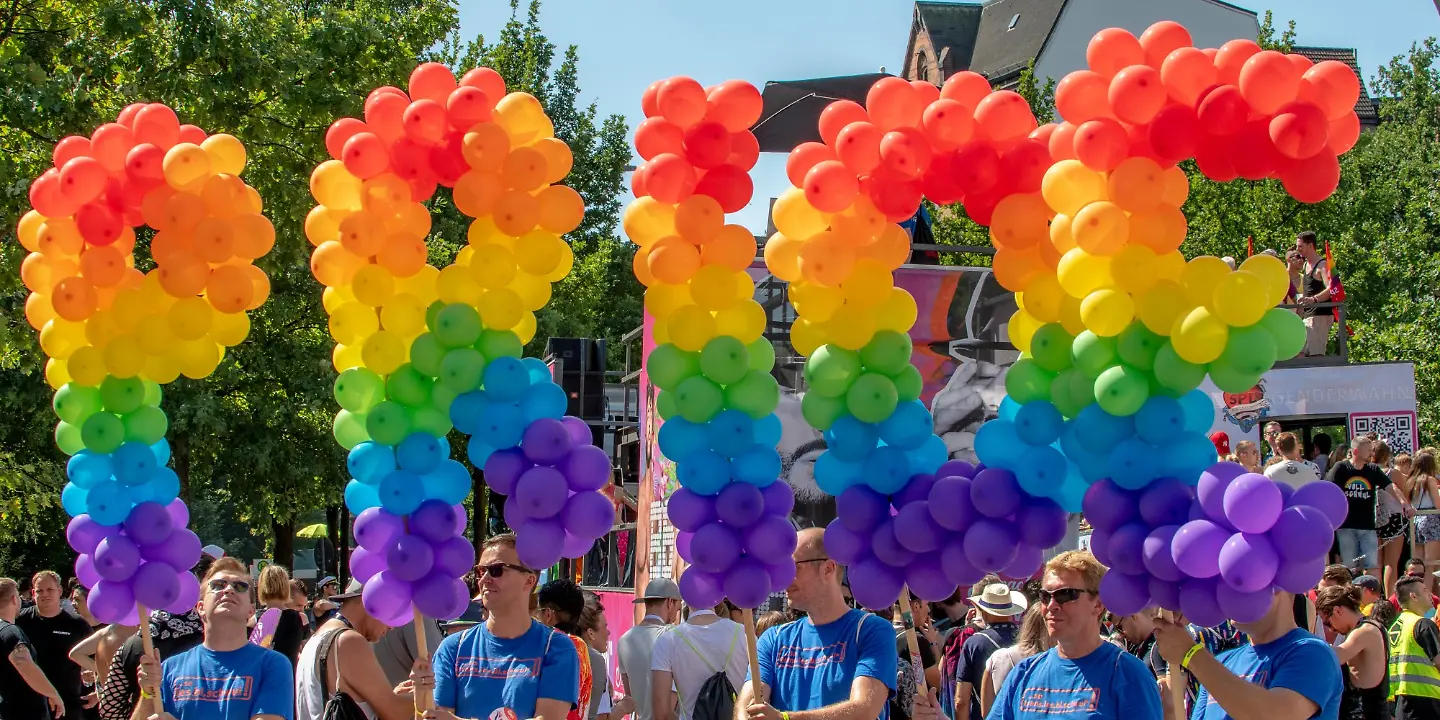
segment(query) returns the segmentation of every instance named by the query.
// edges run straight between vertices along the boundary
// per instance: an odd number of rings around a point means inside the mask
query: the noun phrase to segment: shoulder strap
[[[317,649],[317,674],[322,696],[322,701],[327,703],[335,693],[327,690],[329,656],[339,635],[344,632],[344,627],[329,632],[320,638],[320,644]],[[337,674],[335,691],[339,691],[340,679],[340,671],[337,657]]]
[[[674,632],[702,661],[712,674],[722,671],[716,669],[714,665],[706,655],[697,647],[693,644],[686,634],[677,628]],[[729,657],[727,653],[727,663]],[[732,641],[732,649],[733,647],[733,639]]]
[[[978,636],[983,637],[988,641],[998,650],[1000,647],[997,640],[989,635],[984,631],[975,634]]]

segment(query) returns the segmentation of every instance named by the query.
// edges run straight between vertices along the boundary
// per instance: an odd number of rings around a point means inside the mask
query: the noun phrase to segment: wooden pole
[[[761,681],[758,661],[757,640],[752,609],[742,609],[742,616],[746,639],[747,654],[752,682],[753,700],[762,702],[766,701],[760,689]]]
[[[148,609],[142,604],[137,603],[137,614],[140,625],[139,632],[141,636],[144,656],[155,658],[154,644],[148,619]],[[163,702],[158,693],[149,699],[150,714],[159,715],[163,710]],[[140,701],[143,705],[148,700],[142,695]],[[157,664],[157,673],[159,668]]]
[[[917,696],[928,696],[929,692],[926,682],[916,632],[917,618],[912,617],[912,622],[905,628],[905,635],[911,662],[916,671],[916,680]],[[907,586],[902,585],[900,597],[902,617],[904,611],[909,610],[911,606],[911,597]]]
[[[425,628],[425,616],[415,607],[413,625],[416,637],[416,646],[419,656],[428,659],[430,655]],[[417,718],[433,706],[433,689],[414,688],[413,695]]]

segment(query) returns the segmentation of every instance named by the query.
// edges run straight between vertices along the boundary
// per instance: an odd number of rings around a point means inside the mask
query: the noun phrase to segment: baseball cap
[[[647,582],[643,593],[632,602],[636,604],[642,603],[647,600],[666,599],[680,599],[681,595],[677,584],[672,580],[665,578],[656,578]]]
[[[357,580],[352,578],[343,593],[327,596],[330,601],[338,602],[362,596],[363,585]]]
[[[1378,594],[1383,594],[1379,579],[1369,575],[1359,575],[1352,580],[1353,585],[1367,589]]]
[[[1218,431],[1211,434],[1209,437],[1215,448],[1218,455],[1222,457],[1231,453],[1229,436],[1224,431]]]
[[[204,546],[201,550],[203,554],[207,555],[214,559],[219,559],[226,556],[224,549],[217,545],[210,544]]]

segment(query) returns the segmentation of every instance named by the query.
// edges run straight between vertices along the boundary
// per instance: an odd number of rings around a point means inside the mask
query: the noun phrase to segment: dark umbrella
[[[886,73],[865,74],[789,81],[768,81],[762,94],[763,104],[761,118],[752,129],[762,152],[788,153],[803,142],[821,142],[817,121],[822,111],[833,101],[847,99],[864,105],[867,92],[875,82],[890,75]]]

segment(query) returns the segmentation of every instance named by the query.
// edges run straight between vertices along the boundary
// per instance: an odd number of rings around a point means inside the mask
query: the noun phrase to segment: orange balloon
[[[1167,20],[1158,22],[1150,26],[1139,38],[1139,42],[1145,53],[1145,63],[1153,69],[1159,70],[1170,53],[1180,48],[1194,45],[1190,33],[1179,23]]]
[[[545,184],[548,173],[548,166],[544,156],[539,151],[529,147],[522,147],[511,150],[501,168],[501,178],[506,187],[527,191],[533,191]]]
[[[837,137],[835,150],[838,158],[850,170],[857,175],[866,174],[875,169],[880,163],[880,141],[883,133],[875,124],[858,120],[842,129]]]
[[[192,246],[199,258],[208,263],[222,263],[234,256],[236,242],[234,226],[227,220],[208,218],[198,224],[192,236]]]
[[[1091,255],[1113,255],[1123,247],[1129,239],[1130,231],[1129,219],[1124,211],[1117,204],[1107,201],[1091,202],[1081,209],[1072,220],[1070,231],[1078,247]]]
[[[1169,168],[1163,171],[1163,177],[1165,186],[1162,195],[1162,203],[1178,208],[1182,206],[1188,198],[1190,187],[1188,177],[1178,166]]]
[[[84,246],[84,241],[78,230],[76,224],[71,218],[50,218],[41,225],[37,234],[37,250],[51,256],[69,256],[78,254]]]
[[[462,155],[468,164],[474,169],[481,172],[498,173],[508,157],[510,149],[510,137],[499,124],[492,122],[484,122],[472,126],[462,139]]]
[[[249,273],[245,270],[245,266],[224,265],[213,269],[206,287],[206,297],[211,306],[221,313],[231,314],[244,311],[249,307],[254,293],[254,287]]]
[[[922,115],[922,127],[926,137],[936,150],[942,152],[955,149],[972,138],[974,133],[973,110],[954,100],[940,99],[928,105]]]
[[[1236,39],[1227,42],[1219,48],[1214,57],[1214,62],[1217,72],[1217,83],[1224,85],[1238,85],[1241,71],[1248,60],[1263,49],[1255,41],[1246,39]]]
[[[584,202],[578,192],[568,186],[560,185],[552,185],[541,190],[536,196],[538,207],[538,222],[540,227],[560,236],[574,230],[583,222],[585,209]]]
[[[226,174],[217,174],[206,179],[199,193],[204,202],[206,212],[213,218],[227,218],[232,217],[244,211],[247,204],[245,197],[245,183],[234,175]]]
[[[151,255],[157,264],[163,265],[186,262],[186,258],[193,257],[194,253],[191,239],[181,234],[167,231],[156,232],[151,241]]]
[[[1055,250],[1059,255],[1077,247],[1071,232],[1072,218],[1064,214],[1056,214],[1051,220],[1048,229],[1049,241],[1048,245]]]
[[[83,277],[97,287],[111,287],[119,284],[127,269],[124,256],[120,251],[112,246],[95,246],[87,249],[81,254],[80,267]]]
[[[178,192],[169,197],[164,206],[162,222],[162,226],[156,226],[156,230],[171,230],[189,234],[205,215],[205,205],[196,195],[183,192]]]
[[[1066,160],[1076,159],[1074,139],[1079,126],[1072,123],[1065,122],[1056,126],[1049,136],[1048,147],[1051,155],[1055,162]]]
[[[1039,126],[1028,104],[1023,97],[1012,91],[1004,90],[992,93],[979,102],[975,111],[975,118],[980,136],[987,138],[1002,149],[1014,142],[1023,139]]]
[[[304,222],[304,231],[307,239],[313,246],[317,246],[326,241],[338,239],[339,233],[338,223],[349,213],[342,211],[336,211],[321,205],[317,205],[309,211]]]
[[[821,113],[818,122],[819,131],[824,143],[832,148],[838,147],[838,137],[842,129],[855,122],[870,122],[870,117],[864,108],[856,102],[848,100],[839,100],[829,103]],[[802,184],[792,179],[792,184],[798,187]]]
[[[798,256],[801,246],[806,243],[777,232],[766,241],[763,248],[763,255],[767,269],[779,279],[789,282],[795,282],[801,279]]]
[[[428,251],[422,238],[404,234],[391,234],[375,255],[376,262],[388,270],[397,278],[408,278],[419,272],[426,263]]]
[[[642,286],[649,287],[656,285],[658,281],[651,272],[648,265],[650,251],[653,246],[637,246],[636,251],[632,258],[632,269],[635,276]]]
[[[850,245],[858,247],[871,243],[884,232],[889,223],[883,214],[876,207],[868,195],[859,194],[851,205],[840,212],[833,215],[830,221],[831,227],[841,239]]]
[[[1166,187],[1164,170],[1152,159],[1141,157],[1133,157],[1123,161],[1108,176],[1108,191],[1111,200],[1123,210],[1130,213],[1138,213],[1150,211],[1161,202]]]
[[[760,91],[751,84],[743,80],[731,79],[707,89],[707,96],[705,118],[718,122],[730,132],[737,133],[747,130],[759,119],[763,110],[763,102]]]
[[[1122,28],[1111,27],[1101,30],[1092,37],[1086,49],[1086,59],[1090,69],[1107,80],[1126,67],[1145,62],[1145,53],[1139,41],[1128,31]]]
[[[1055,86],[1055,108],[1068,123],[1077,124],[1099,117],[1113,117],[1113,112],[1107,95],[1108,89],[1107,78],[1100,73],[1089,70],[1077,70],[1068,74]]]
[[[27,298],[25,306],[25,313],[27,321],[34,329],[39,330],[43,328],[47,322],[57,317],[56,313],[47,296],[32,292]]]
[[[1283,53],[1266,50],[1255,54],[1247,60],[1241,70],[1238,85],[1242,95],[1253,110],[1264,117],[1274,113],[1283,105],[1295,99],[1299,91],[1302,73]]]
[[[1170,98],[1180,104],[1192,108],[1197,104],[1202,93],[1215,84],[1217,79],[1217,70],[1211,58],[1203,51],[1192,47],[1182,47],[1172,52],[1165,60],[1161,67],[1161,77]]]
[[[819,211],[829,213],[837,213],[849,207],[855,200],[859,193],[859,182],[854,171],[841,161],[827,160],[816,165],[806,173],[803,186],[807,201]],[[677,227],[679,220],[677,212]]]
[[[53,293],[50,297],[53,308],[59,317],[72,322],[81,322],[92,316],[98,308],[98,300],[95,287],[90,281],[82,277],[75,276],[62,279],[54,287]]]
[[[266,254],[275,246],[275,231],[272,223],[262,215],[250,213],[232,219],[235,234],[234,257],[247,261],[252,261]]]
[[[991,85],[985,77],[972,71],[967,70],[956,73],[947,78],[941,89],[940,95],[942,99],[953,100],[960,103],[963,107],[970,108],[972,112],[984,98],[992,93]]]
[[[543,183],[553,183],[558,182],[568,175],[573,166],[573,156],[569,147],[564,141],[554,137],[540,140],[530,147],[541,154],[545,159],[546,173]]]
[[[695,245],[702,245],[709,242],[718,235],[724,225],[724,213],[717,201],[707,195],[693,195],[677,205],[675,212],[675,227],[681,238]]]
[[[462,174],[452,191],[456,208],[466,215],[472,217],[482,217],[492,213],[501,194],[506,192],[506,184],[502,175],[473,171]]]
[[[803,243],[799,250],[798,259],[800,273],[806,280],[825,286],[838,287],[852,272],[856,259],[854,251],[844,245],[834,233],[826,231]]]
[[[189,251],[177,253],[174,263],[167,265],[161,265],[156,271],[161,288],[169,295],[176,298],[193,297],[203,291],[209,279],[211,271],[207,264]]]
[[[539,202],[534,196],[519,190],[507,190],[502,193],[494,203],[493,218],[497,228],[502,232],[513,237],[518,237],[535,228],[539,219]]]
[[[392,232],[404,232],[422,237],[429,234],[432,224],[429,212],[424,205],[414,202],[408,202],[401,206],[400,212],[394,217],[386,220],[386,228]]]
[[[699,250],[693,245],[676,236],[670,236],[661,240],[649,249],[647,265],[655,279],[668,284],[680,284],[686,282],[694,275],[700,264]]]
[[[1048,223],[1050,209],[1039,193],[1011,194],[997,202],[991,218],[991,234],[998,246],[1010,249],[1028,248],[1048,238]]]
[[[1148,247],[1159,255],[1178,250],[1188,231],[1188,223],[1182,211],[1176,206],[1162,204],[1149,212],[1132,215],[1129,219],[1129,236],[1132,243],[1138,242]]]
[[[329,287],[336,287],[347,284],[361,265],[365,264],[365,259],[346,250],[339,242],[331,241],[321,245],[311,254],[310,263],[312,272],[321,283]]]
[[[252,299],[245,309],[250,310],[256,309],[262,305],[270,294],[271,285],[268,276],[259,268],[253,265],[241,265],[240,268],[245,271],[251,282],[252,288]]]
[[[1004,288],[1013,292],[1023,292],[1030,282],[1044,267],[1037,248],[1007,248],[998,248],[991,263],[996,281]]]
[[[875,241],[856,250],[856,261],[863,259],[874,260],[886,269],[893,272],[909,260],[911,252],[911,242],[908,233],[898,225],[886,222],[886,227]]]
[[[1323,61],[1306,70],[1302,76],[1299,99],[1317,104],[1325,113],[1328,120],[1334,121],[1354,112],[1354,108],[1360,94],[1360,83],[1354,72],[1348,65],[1335,61]]]
[[[340,221],[338,229],[338,240],[345,249],[356,256],[366,258],[373,256],[378,252],[386,237],[380,218],[373,213],[363,210],[351,214]]]
[[[1149,123],[1167,100],[1167,93],[1160,71],[1147,65],[1138,65],[1121,70],[1111,81],[1108,92],[1108,97],[1117,117],[1122,121],[1136,125],[1143,125]]]
[[[748,229],[739,225],[724,225],[714,238],[700,248],[702,265],[719,265],[737,272],[744,271],[754,262],[757,252],[757,242]]]
[[[924,107],[923,100],[910,83],[902,78],[886,77],[875,82],[868,91],[865,106],[873,123],[884,133],[899,127],[919,127]]]

